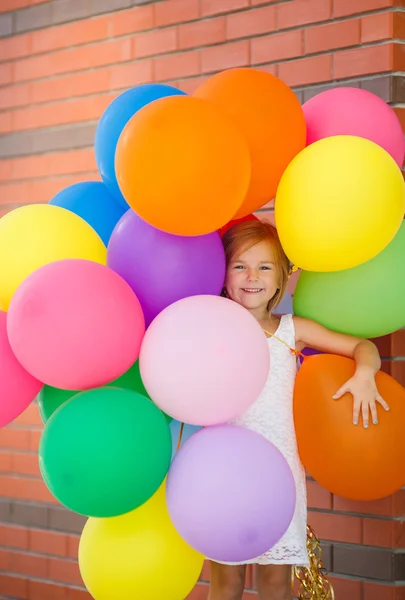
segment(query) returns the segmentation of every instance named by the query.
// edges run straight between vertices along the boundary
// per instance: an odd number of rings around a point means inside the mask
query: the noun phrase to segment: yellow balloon
[[[381,252],[394,238],[403,220],[405,208],[405,187],[401,171],[390,155],[378,145],[365,139],[351,136],[336,136],[321,140],[309,146],[294,158],[284,173],[277,192],[275,206],[275,220],[282,245],[289,259],[297,266],[309,271],[337,271],[354,267],[369,260]]]
[[[194,550],[180,537],[170,519],[166,504],[165,482],[150,500],[139,508],[122,516],[105,519],[89,518],[84,528],[79,545],[79,564],[82,577],[88,590],[95,600],[184,600],[198,581],[203,565],[203,556]]]
[[[19,208],[7,214],[0,219],[0,306],[7,310],[13,294],[26,277],[39,268],[49,263],[64,259],[76,258],[89,260],[106,265],[106,248],[98,235],[92,227],[79,216],[61,207],[43,204],[44,205],[30,205]]]

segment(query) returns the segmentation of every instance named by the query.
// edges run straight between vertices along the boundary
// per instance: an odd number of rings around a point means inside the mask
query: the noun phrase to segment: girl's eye
[[[270,270],[272,269],[268,266],[262,266],[261,269],[264,270]]]
[[[237,265],[233,268],[237,270],[242,270],[244,267],[241,265]]]

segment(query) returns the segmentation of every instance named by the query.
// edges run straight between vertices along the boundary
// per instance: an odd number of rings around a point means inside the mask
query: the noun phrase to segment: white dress
[[[266,565],[271,564],[303,566],[309,566],[309,560],[306,546],[307,534],[306,530],[307,518],[306,475],[299,458],[293,419],[293,395],[297,366],[296,356],[291,352],[290,348],[295,348],[295,329],[292,315],[283,315],[275,335],[286,343],[289,347],[273,338],[268,339],[270,350],[270,372],[264,389],[259,397],[244,415],[230,422],[242,426],[259,433],[275,445],[282,453],[290,466],[296,484],[296,507],[292,521],[287,531],[280,541],[272,548],[259,557],[243,563],[225,563],[229,564],[253,564]]]

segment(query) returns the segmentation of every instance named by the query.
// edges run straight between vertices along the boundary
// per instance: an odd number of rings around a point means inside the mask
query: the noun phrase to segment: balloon
[[[120,136],[125,126],[134,114],[147,104],[161,98],[176,95],[185,95],[182,91],[169,85],[157,84],[145,84],[130,89],[122,93],[112,101],[103,114],[97,128],[95,140],[95,151],[97,163],[102,179],[121,207],[128,210],[128,206],[121,192],[117,181],[114,162],[117,144]]]
[[[116,224],[125,212],[125,209],[120,207],[114,200],[104,183],[95,181],[89,181],[71,185],[60,192],[51,200],[49,204],[62,207],[76,214],[85,220],[98,234],[106,246],[110,238],[112,232]]]
[[[63,390],[45,385],[38,396],[38,405],[41,418],[44,424],[61,405],[65,403],[79,392],[79,390]],[[140,377],[139,366],[139,361],[137,361],[125,374],[106,385],[120,388],[132,390],[144,396],[148,397],[146,390]]]
[[[258,209],[274,198],[282,174],[293,158],[306,146],[306,126],[303,112],[299,102],[293,91],[278,78],[265,72],[249,68],[237,68],[224,71],[204,81],[193,95],[211,101],[233,118],[236,124],[244,135],[248,144],[252,163],[252,173],[249,190],[242,205],[235,214],[235,218],[241,218]]]
[[[365,138],[377,144],[386,150],[393,158],[401,169],[402,168],[405,152],[405,141],[400,121],[392,108],[380,98],[367,90],[347,87],[329,89],[313,97],[303,105],[303,109],[307,126],[307,143],[311,144],[321,139],[337,135],[350,135]]]
[[[204,429],[193,435],[179,451],[170,468],[167,484],[167,502],[170,516],[178,532],[192,547],[211,559],[219,561],[236,562],[254,559],[273,547],[281,538],[288,528],[294,514],[296,497],[294,478],[286,460],[276,447],[259,434],[246,428],[226,425]]]
[[[6,324],[7,314],[0,310],[0,428],[10,423],[20,415],[25,410],[38,394],[43,384],[31,376],[20,364],[13,353],[8,340]]]
[[[395,492],[405,485],[405,438],[404,434],[405,414],[405,389],[390,376],[380,371],[375,378],[379,392],[390,406],[390,411],[386,412],[378,405],[379,424],[366,429],[360,425],[353,425],[353,398],[348,393],[339,401],[332,400],[333,394],[355,373],[355,362],[349,359],[331,355],[319,355],[306,359],[297,376],[294,400],[294,418],[300,456],[305,466],[313,477],[324,487],[331,492],[347,499],[368,501],[382,498]]]
[[[172,460],[178,451],[177,447],[180,439],[180,447],[196,432],[201,430],[201,427],[185,424],[183,424],[183,432],[181,429],[182,423],[173,419],[170,424],[170,428],[172,437]],[[181,439],[179,438],[181,434]]]
[[[360,337],[371,338],[387,335],[405,326],[405,270],[403,265],[405,253],[405,226],[403,222],[399,231],[391,243],[379,254],[369,261],[355,268],[332,273],[320,273],[302,272],[294,296],[294,311],[297,315],[316,320],[332,330]]]
[[[140,357],[140,371],[143,382],[151,398],[165,412],[179,421],[194,425],[211,425],[228,421],[244,413],[257,398],[263,389],[269,373],[269,344],[259,324],[251,314],[238,304],[225,298],[206,295],[190,297],[179,301],[166,308],[154,321],[146,332],[142,345]]]
[[[294,264],[308,271],[337,271],[357,266],[376,256],[392,241],[402,222],[405,208],[405,188],[402,173],[388,153],[372,142],[361,138],[346,136],[336,136],[314,143],[297,156],[285,171],[278,189],[275,206],[275,217],[280,240],[287,255]]]
[[[40,442],[39,457],[42,476],[47,486],[56,499],[71,510],[87,516],[104,517],[116,516],[133,510],[149,499],[163,482],[169,467],[172,448],[169,426],[159,409],[149,400],[133,391],[109,387],[79,393],[53,414],[46,425]]]
[[[225,277],[225,255],[221,239],[217,232],[203,236],[187,237],[176,236],[157,230],[138,217],[133,211],[128,211],[115,228],[108,249],[107,264],[129,284],[137,296],[141,304],[147,325],[166,307],[176,301],[189,296],[204,294],[220,295]]]
[[[249,184],[250,174],[250,157],[246,143],[241,133],[227,116],[220,113],[211,103],[193,97],[171,97],[159,100],[145,107],[129,121],[118,142],[116,154],[116,173],[121,190],[128,203],[141,218],[156,228],[169,233],[188,236],[208,234],[217,230],[231,219],[243,202]]]
[[[0,301],[3,307],[7,309],[14,292],[26,277],[42,266],[55,261],[70,258],[81,258],[91,260],[102,264],[106,264],[106,249],[96,232],[82,219],[69,211],[59,207],[47,205],[27,205],[8,213],[0,219],[0,271],[1,275],[0,290]]]
[[[221,236],[222,238],[226,232],[234,226],[242,222],[251,221],[259,221],[259,220],[255,215],[251,214],[246,216],[239,219],[233,220],[228,223],[221,228],[219,232]]]
[[[189,546],[179,535],[171,522],[167,509],[164,483],[153,497],[138,509],[122,516],[108,519],[89,519],[84,527],[79,546],[79,566],[84,583],[95,600],[127,599],[168,600],[182,600],[187,597],[197,582],[202,570],[204,557]]]
[[[101,386],[112,381],[126,372],[139,356],[140,347],[145,328],[143,314],[138,300],[126,282],[110,269],[92,262],[79,260],[67,260],[46,265],[31,275],[18,289],[11,303],[8,318],[8,334],[14,353],[23,366],[36,378],[53,387],[70,390],[82,390]]]

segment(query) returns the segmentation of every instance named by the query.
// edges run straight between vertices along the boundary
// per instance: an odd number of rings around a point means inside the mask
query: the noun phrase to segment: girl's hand
[[[379,394],[374,377],[369,375],[365,376],[361,374],[357,373],[342,386],[333,397],[336,400],[341,398],[344,394],[348,393],[352,394],[354,400],[353,413],[353,424],[358,425],[360,410],[361,409],[364,427],[368,429],[369,423],[369,411],[371,411],[372,419],[374,424],[378,425],[378,419],[376,403],[378,402],[388,412],[389,406]]]

